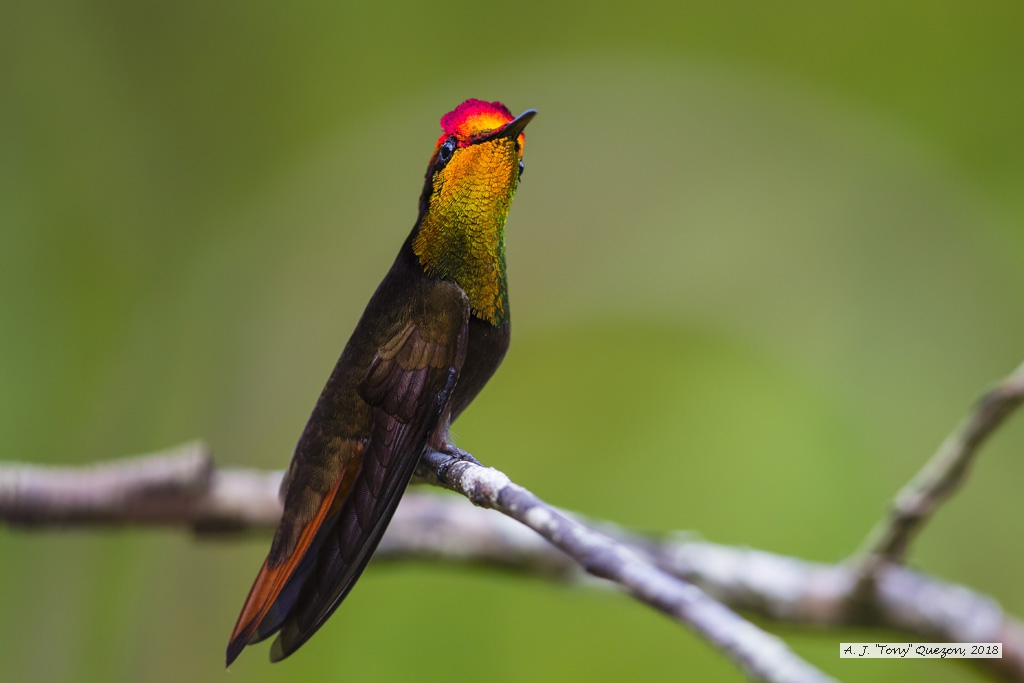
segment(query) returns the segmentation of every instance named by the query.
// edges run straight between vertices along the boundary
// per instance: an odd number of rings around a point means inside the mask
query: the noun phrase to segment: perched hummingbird
[[[229,666],[245,647],[277,633],[270,655],[273,662],[292,654],[318,630],[352,589],[378,544],[423,453],[428,448],[451,452],[447,430],[498,368],[509,346],[510,328],[503,227],[523,170],[524,128],[537,112],[528,110],[515,119],[502,103],[469,99],[441,118],[442,132],[428,166],[415,225],[392,266],[370,300],[316,404],[299,441],[282,485],[284,511],[267,557],[249,593],[227,647],[226,660]]]

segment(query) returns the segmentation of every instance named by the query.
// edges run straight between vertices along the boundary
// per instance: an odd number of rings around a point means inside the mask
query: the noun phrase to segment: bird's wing
[[[345,597],[368,562],[387,525],[414,470],[428,438],[437,429],[465,359],[468,334],[469,304],[465,293],[456,285],[442,281],[431,281],[409,301],[409,311],[379,345],[357,391],[372,411],[371,430],[361,458],[361,470],[346,493],[336,497],[337,518],[302,571],[307,574],[280,624],[280,632],[270,651],[272,661],[283,659],[304,643],[324,622]]]
[[[284,510],[270,551],[250,591],[232,634],[227,650],[227,665],[231,664],[245,646],[271,635],[277,628],[267,632],[268,625],[282,623],[282,597],[287,597],[286,587],[295,584],[295,580],[308,572],[309,561],[307,553],[322,541],[325,520],[337,513],[339,502],[358,474],[365,443],[359,440],[334,437],[318,445],[321,456],[312,461],[303,457],[302,442],[289,471],[290,484]]]

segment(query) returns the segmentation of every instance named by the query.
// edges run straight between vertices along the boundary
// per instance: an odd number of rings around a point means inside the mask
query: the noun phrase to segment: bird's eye
[[[438,152],[437,157],[439,164],[446,164],[451,158],[456,148],[456,141],[450,138],[443,143]]]
[[[518,172],[519,178],[521,178],[524,172],[525,168],[524,163],[520,160],[518,167]]]

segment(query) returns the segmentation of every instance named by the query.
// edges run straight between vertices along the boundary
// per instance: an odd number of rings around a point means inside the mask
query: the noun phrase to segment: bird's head
[[[462,218],[499,213],[504,217],[523,170],[522,160],[525,141],[524,128],[537,112],[529,109],[516,119],[502,103],[469,99],[441,118],[442,133],[437,142],[428,169],[422,207],[425,219],[458,221]]]
[[[524,129],[537,112],[530,109],[515,118],[502,103],[469,99],[441,118],[442,134],[438,140],[428,168],[420,206],[420,217],[412,247],[428,273],[455,281],[467,291],[475,312],[491,320],[505,320],[507,315],[504,287],[504,227],[510,205],[523,171]]]

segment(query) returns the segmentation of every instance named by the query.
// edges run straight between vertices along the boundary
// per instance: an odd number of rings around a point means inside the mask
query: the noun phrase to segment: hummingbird
[[[323,625],[357,582],[386,529],[421,456],[428,449],[458,454],[450,443],[449,428],[497,370],[510,344],[510,323],[504,237],[506,217],[523,172],[524,129],[537,112],[529,109],[516,118],[502,103],[468,99],[440,119],[442,131],[429,161],[415,225],[366,307],[318,399],[296,447],[280,491],[285,504],[269,552],[248,595],[227,646],[226,661],[229,666],[246,646],[278,634],[270,649],[271,662],[291,655]]]

